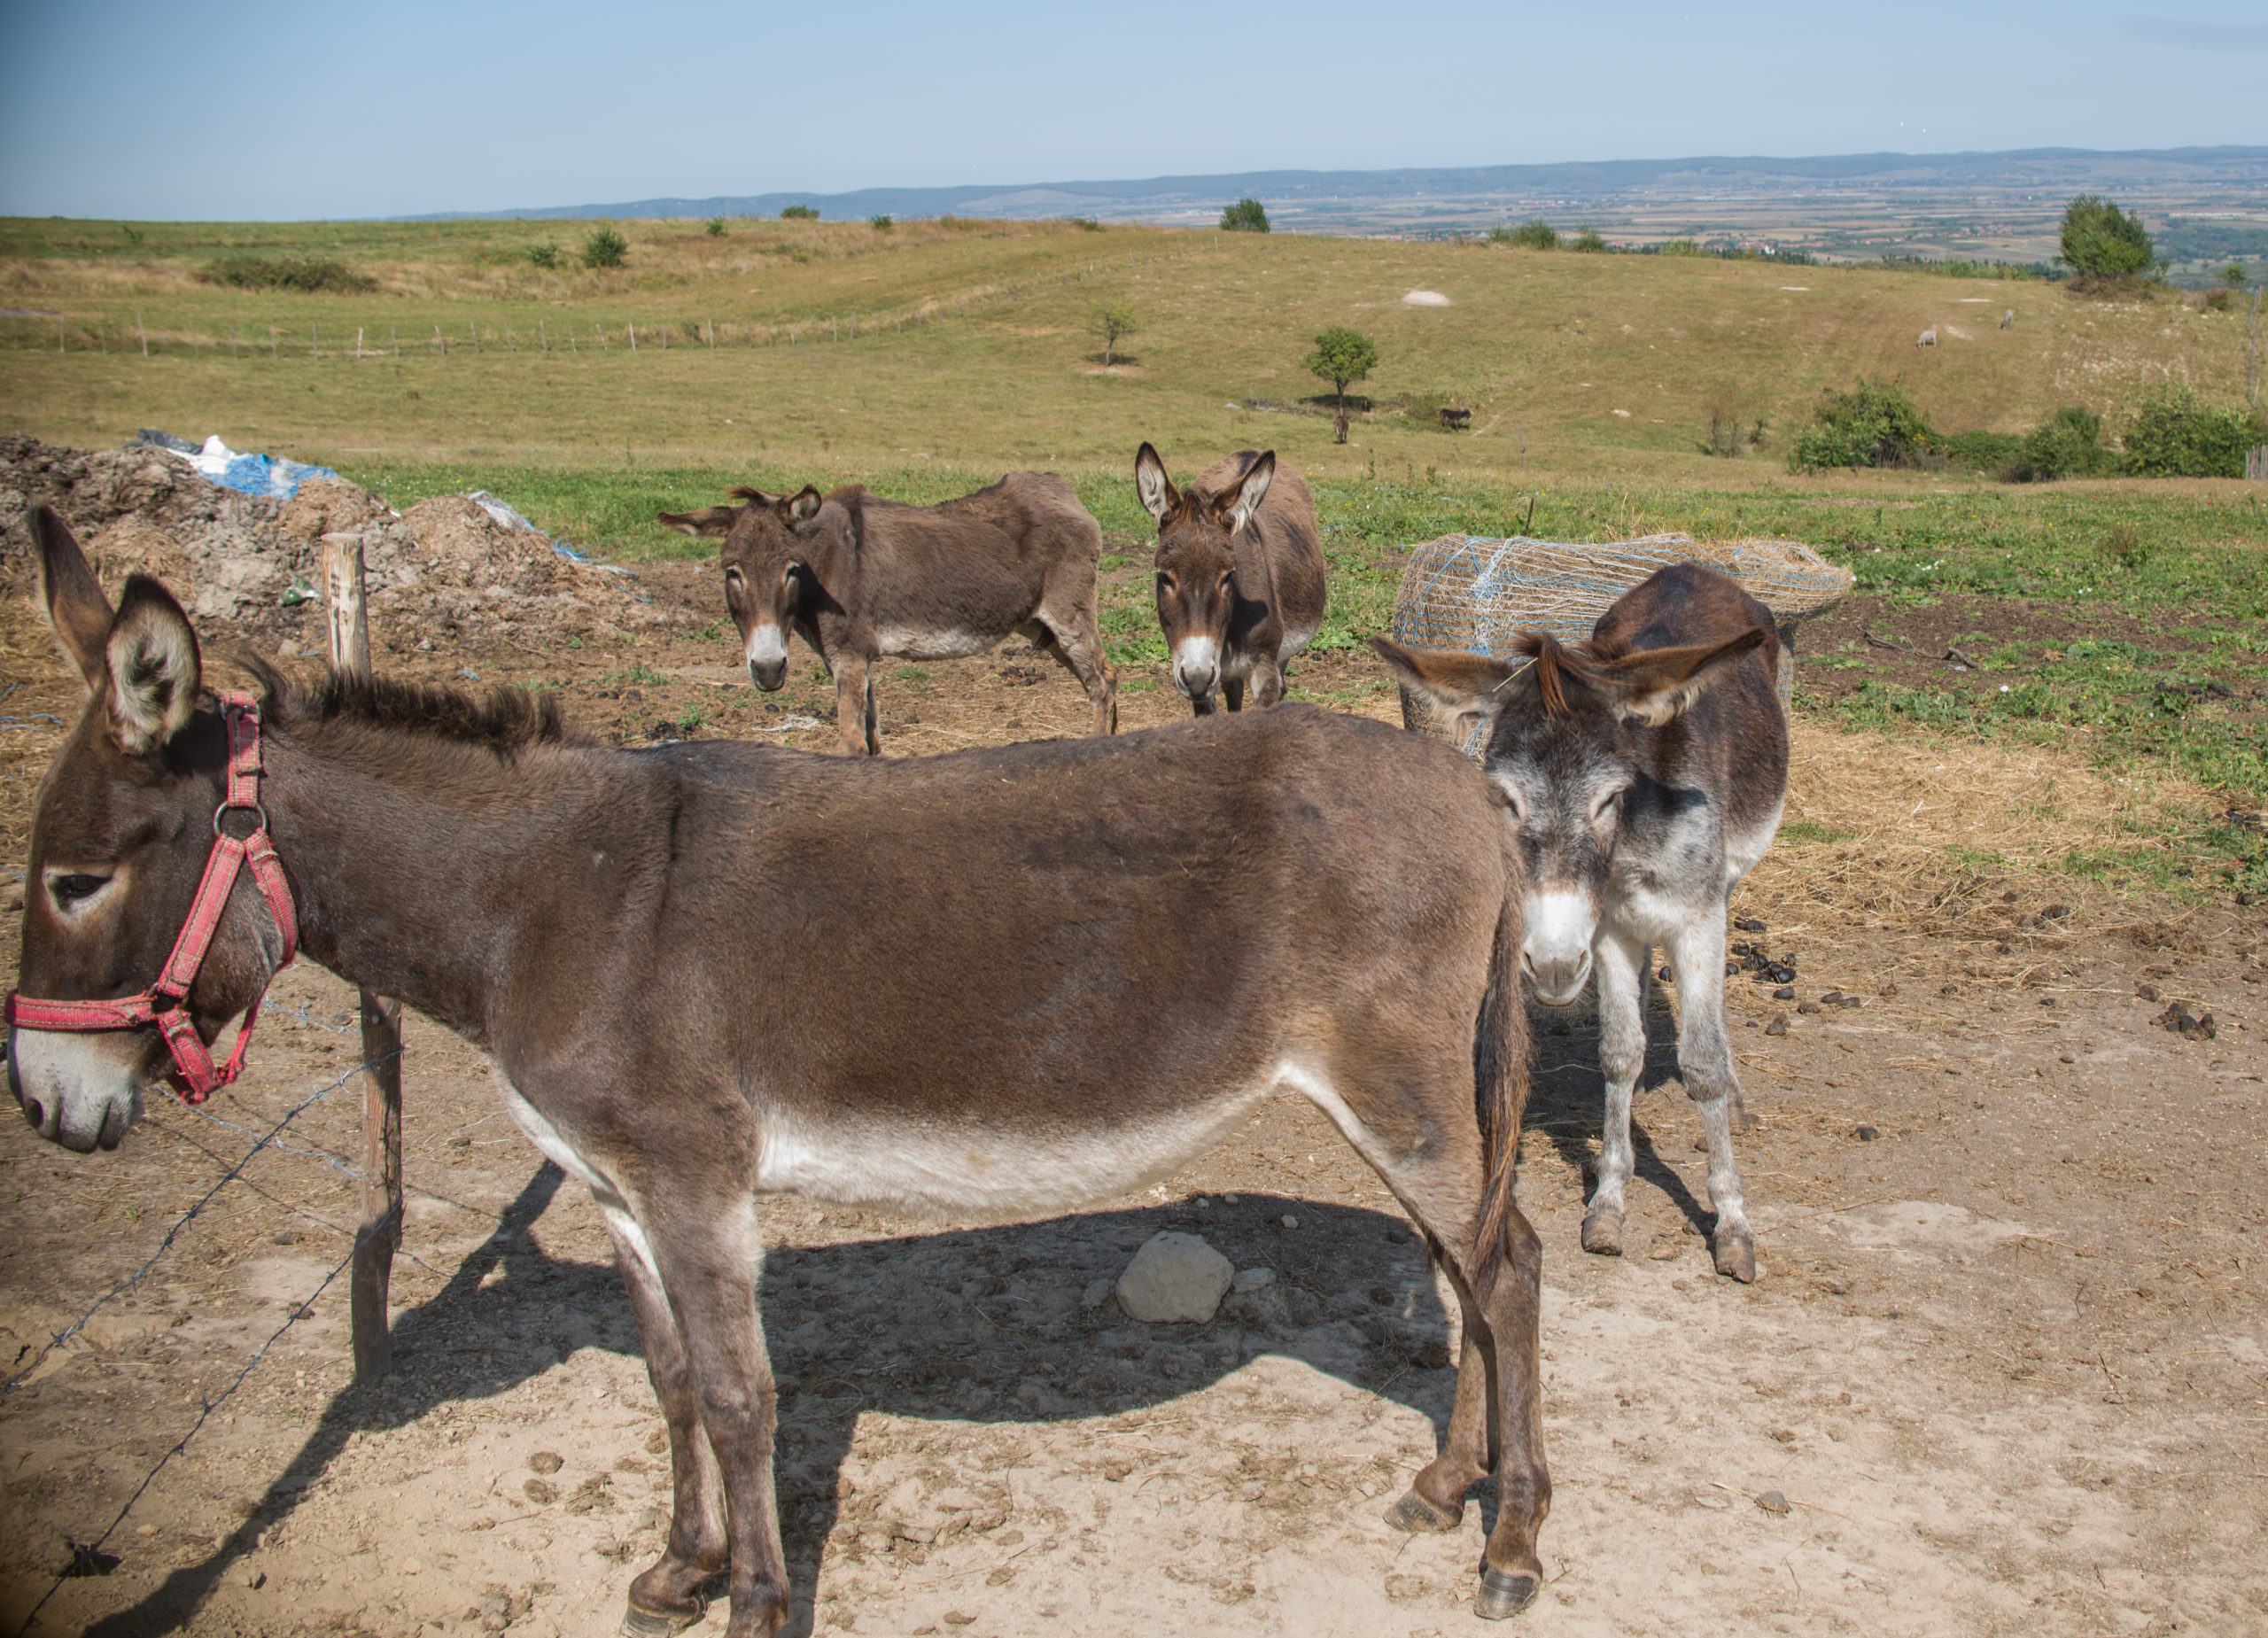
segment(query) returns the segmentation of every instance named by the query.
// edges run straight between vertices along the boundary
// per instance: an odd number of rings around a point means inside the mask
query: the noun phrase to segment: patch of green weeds
[[[1776,835],[1777,843],[1791,846],[1848,841],[1856,834],[1808,819],[1783,819]]]

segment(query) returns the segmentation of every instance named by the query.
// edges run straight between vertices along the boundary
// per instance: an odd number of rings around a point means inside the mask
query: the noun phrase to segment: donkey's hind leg
[[[726,1499],[732,1611],[724,1638],[771,1638],[789,1617],[789,1595],[774,1488],[773,1452],[778,1402],[757,1306],[763,1251],[751,1197],[688,1189],[653,1209],[647,1224],[656,1265],[685,1347],[694,1401],[718,1468]]]
[[[622,1630],[627,1638],[664,1638],[701,1620],[705,1610],[703,1586],[728,1566],[723,1489],[715,1456],[703,1429],[686,1350],[640,1231],[622,1207],[602,1207],[638,1328],[646,1364],[669,1430],[673,1485],[672,1520],[664,1556],[632,1581]]]
[[[1117,676],[1104,654],[1093,608],[1082,604],[1064,613],[1043,607],[1034,620],[1046,640],[1041,644],[1078,680],[1094,709],[1094,735],[1115,734],[1117,728]]]
[[[1709,1154],[1708,1189],[1715,1219],[1712,1238],[1716,1271],[1746,1283],[1756,1279],[1752,1232],[1745,1215],[1743,1190],[1732,1145],[1732,1121],[1740,1108],[1737,1077],[1724,1014],[1725,916],[1720,901],[1681,928],[1673,945],[1673,959],[1679,982],[1679,1067],[1689,1096],[1697,1104]]]

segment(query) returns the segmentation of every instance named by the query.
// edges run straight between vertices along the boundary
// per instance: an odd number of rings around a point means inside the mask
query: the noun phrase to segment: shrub
[[[1942,454],[1949,464],[1997,476],[2004,475],[2010,463],[2016,459],[2023,443],[2022,435],[1978,431],[1943,434],[1934,449]]]
[[[526,253],[532,265],[540,268],[554,269],[561,266],[559,247],[555,241],[546,241],[530,247]]]
[[[819,220],[819,213],[816,207],[804,204],[793,204],[782,208],[780,213],[781,220]]]
[[[1540,219],[1533,219],[1515,228],[1500,226],[1490,230],[1489,242],[1536,250],[1557,250],[1560,242],[1557,231],[1547,222]]]
[[[1224,210],[1220,223],[1221,230],[1266,233],[1270,232],[1270,224],[1262,203],[1254,198],[1246,197]]]
[[[2061,222],[2061,260],[2079,275],[2092,279],[2113,281],[2141,278],[2154,272],[2158,265],[2154,245],[2138,216],[2129,215],[2113,203],[2096,196],[2084,195],[2072,199]]]
[[[1666,240],[1658,246],[1658,254],[1666,257],[1697,257],[1703,253],[1699,245],[1692,238]]]
[[[593,269],[618,268],[624,264],[628,248],[626,239],[610,226],[602,226],[586,238],[580,257],[583,267]]]
[[[1815,425],[1799,437],[1790,457],[1790,468],[1799,471],[1837,467],[1918,467],[1938,441],[1923,415],[1899,385],[1876,378],[1863,378],[1847,392],[1829,392],[1814,415]]]
[[[1070,224],[1088,232],[1099,232],[1103,230],[1101,222],[1096,218],[1074,216],[1065,219]]]
[[[1568,248],[1578,252],[1595,253],[1604,252],[1609,248],[1606,242],[1596,229],[1587,225],[1581,229],[1569,243]]]
[[[877,231],[889,231],[894,227],[894,218],[889,213],[879,213],[870,217],[867,221],[870,228]]]
[[[2017,451],[2002,473],[2011,482],[2050,481],[2067,477],[2103,476],[2115,472],[2120,465],[2117,454],[2101,443],[2101,418],[2081,407],[2065,407],[2023,436]]]
[[[720,215],[709,219],[703,226],[708,237],[721,237],[726,234],[725,219]]]
[[[375,280],[339,261],[295,258],[267,258],[241,254],[221,258],[208,266],[200,276],[204,282],[238,288],[286,290],[304,292],[353,294],[367,293],[378,288]]]
[[[2231,290],[2241,290],[2249,281],[2248,270],[2242,262],[2232,261],[2224,267],[2218,276],[2224,286]]]
[[[2212,408],[2202,403],[2189,386],[2177,383],[2145,400],[2130,422],[2123,438],[2127,470],[2139,475],[2159,477],[2244,477],[2246,450],[2268,439],[2268,429],[2257,413],[2233,408]]]

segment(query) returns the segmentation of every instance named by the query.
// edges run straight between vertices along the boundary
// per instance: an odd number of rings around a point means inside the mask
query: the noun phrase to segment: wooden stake
[[[625,325],[629,338],[631,349],[634,353],[637,350],[637,341],[634,322],[630,322]]]
[[[140,338],[142,355],[146,359],[149,355],[148,339],[141,312],[137,310],[136,314],[137,333]]]
[[[548,328],[544,321],[540,320],[539,325],[540,349],[548,353]]]
[[[355,356],[359,361],[364,354],[364,327],[358,327],[356,335],[355,352]]]
[[[363,1060],[363,1207],[354,1246],[350,1291],[353,1345],[356,1381],[366,1384],[387,1376],[392,1368],[387,1302],[392,1261],[400,1238],[402,1199],[400,1003],[363,990],[359,997]],[[371,662],[362,555],[360,542],[351,534],[333,533],[322,537],[330,660],[336,672],[361,680],[370,677]]]

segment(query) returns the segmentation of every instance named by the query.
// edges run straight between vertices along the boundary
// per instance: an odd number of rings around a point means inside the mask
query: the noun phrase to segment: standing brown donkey
[[[1135,462],[1138,494],[1160,526],[1155,561],[1157,605],[1177,686],[1199,715],[1210,714],[1216,686],[1231,711],[1240,710],[1249,679],[1256,705],[1265,709],[1282,698],[1284,664],[1314,637],[1327,605],[1327,578],[1311,497],[1301,476],[1268,452],[1242,451],[1215,462],[1185,491],[1175,487],[1153,446],[1145,441]]]
[[[742,487],[729,492],[745,503],[656,516],[687,535],[720,537],[727,606],[739,627],[751,678],[766,693],[785,682],[791,630],[818,652],[836,684],[836,726],[844,753],[879,754],[873,668],[880,659],[937,660],[979,655],[1019,633],[1066,665],[1093,702],[1096,734],[1116,732],[1115,676],[1103,653],[1097,624],[1097,573],[1101,531],[1064,478],[1022,470],[974,493],[926,508],[888,501],[853,484],[823,496],[812,485],[791,497]]]
[[[263,670],[261,695],[220,701],[203,692],[198,643],[179,606],[154,579],[133,578],[113,611],[70,535],[45,508],[35,515],[49,616],[89,695],[40,791],[27,866],[20,982],[6,1047],[12,1088],[41,1135],[80,1152],[120,1143],[188,1028],[207,1042],[254,999],[297,934],[307,955],[349,982],[401,999],[490,1054],[502,1100],[538,1149],[590,1187],[609,1226],[671,1439],[675,1512],[664,1554],[630,1585],[628,1630],[664,1635],[700,1619],[703,1583],[728,1572],[732,1638],[773,1634],[790,1610],[772,1472],[777,1402],[758,1311],[763,1192],[954,1216],[1038,1213],[1139,1189],[1238,1127],[1272,1088],[1294,1089],[1324,1110],[1407,1207],[1461,1304],[1463,1350],[1445,1444],[1387,1515],[1402,1529],[1456,1529],[1471,1486],[1493,1471],[1499,1494],[1477,1598],[1481,1614],[1511,1615],[1538,1587],[1537,1533],[1549,1506],[1537,1372],[1540,1246],[1512,1194],[1528,1050],[1518,969],[1523,886],[1516,846],[1480,773],[1445,745],[1301,705],[1109,738],[1048,741],[916,759],[852,761],[728,741],[629,751],[582,743],[561,728],[555,701],[331,679],[310,688]],[[264,835],[289,884],[281,901],[239,881],[181,1004],[143,1012],[221,827]],[[1219,951],[1244,952],[1223,982]]]

